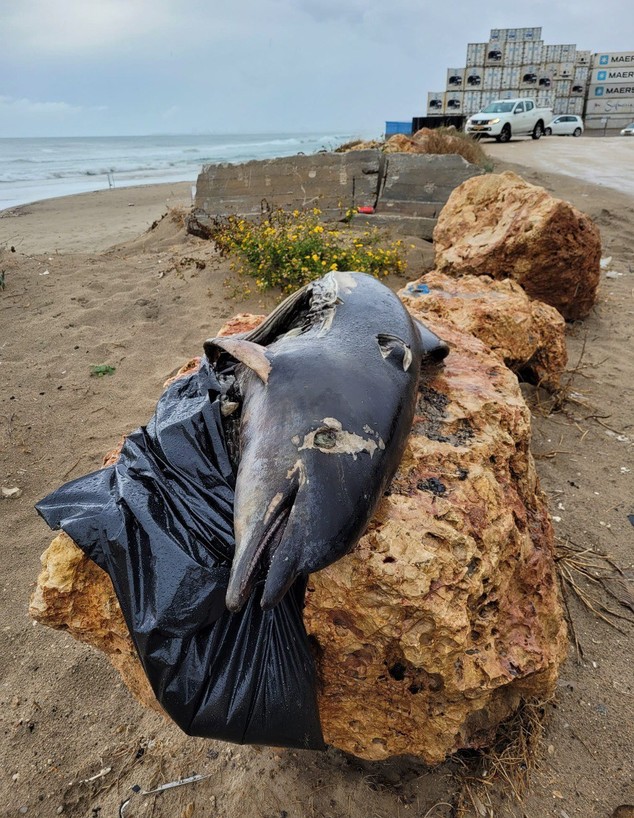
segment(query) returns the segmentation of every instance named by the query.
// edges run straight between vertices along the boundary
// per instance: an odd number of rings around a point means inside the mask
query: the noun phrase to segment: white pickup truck
[[[495,138],[499,142],[508,142],[512,136],[530,136],[534,139],[538,139],[544,134],[545,124],[551,121],[553,117],[552,109],[536,107],[534,100],[527,98],[493,100],[479,112],[468,118],[465,129],[467,133],[478,138],[485,137]]]

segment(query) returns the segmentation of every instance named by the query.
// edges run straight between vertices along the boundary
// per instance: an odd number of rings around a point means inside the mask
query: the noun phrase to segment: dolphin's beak
[[[296,489],[283,497],[271,514],[255,521],[247,527],[237,543],[226,595],[226,607],[233,612],[239,611],[248,599],[257,580],[265,575],[283,537],[296,495]],[[280,593],[276,593],[280,582],[274,582],[275,588],[274,601],[265,606],[263,597],[262,607],[267,609],[273,607],[282,597],[294,578],[294,574],[285,584]],[[265,591],[269,584],[267,579]],[[272,594],[267,594],[268,600]]]

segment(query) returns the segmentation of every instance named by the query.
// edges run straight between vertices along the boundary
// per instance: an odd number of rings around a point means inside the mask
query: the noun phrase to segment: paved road
[[[634,196],[634,137],[615,137],[593,138],[585,135],[579,138],[550,136],[536,141],[529,139],[517,139],[505,144],[500,144],[487,140],[481,143],[488,155],[506,162],[516,163],[539,171],[554,172],[571,176],[584,181],[605,186]]]

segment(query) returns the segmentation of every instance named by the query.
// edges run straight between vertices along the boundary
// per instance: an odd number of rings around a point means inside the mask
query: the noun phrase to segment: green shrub
[[[405,270],[401,241],[386,243],[378,230],[374,229],[360,233],[345,227],[331,227],[321,223],[319,208],[308,211],[294,211],[290,213],[280,210],[264,214],[257,222],[233,216],[216,219],[212,235],[217,248],[223,253],[237,254],[242,271],[255,278],[256,286],[262,290],[272,287],[279,287],[285,292],[290,292],[332,270],[351,270],[368,273],[378,278]]]

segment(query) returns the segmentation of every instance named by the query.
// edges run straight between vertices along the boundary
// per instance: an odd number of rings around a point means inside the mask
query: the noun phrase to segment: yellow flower
[[[314,253],[312,255],[312,259],[314,262],[318,262],[319,261],[319,257],[318,254]]]

